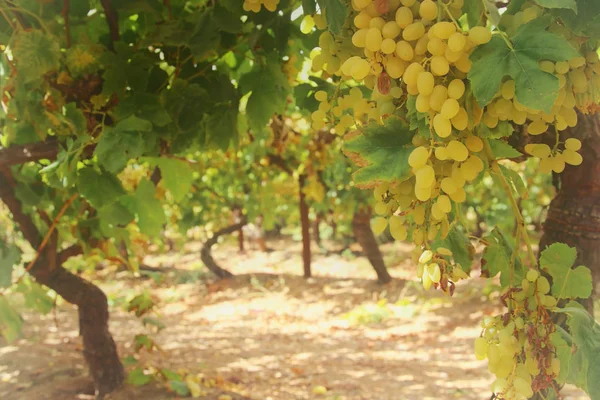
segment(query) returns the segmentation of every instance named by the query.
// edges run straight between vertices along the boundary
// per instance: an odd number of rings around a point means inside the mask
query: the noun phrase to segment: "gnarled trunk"
[[[310,227],[309,214],[309,210],[303,190],[306,179],[306,175],[299,175],[299,202],[302,237],[303,249],[302,253],[303,259],[303,269],[305,278],[310,278],[312,274],[311,269]]]
[[[370,213],[366,211],[361,210],[355,212],[352,222],[354,234],[356,238],[376,273],[380,283],[389,283],[392,279],[388,272],[384,262],[382,254],[370,225]]]
[[[241,229],[246,224],[246,220],[244,218],[241,222],[228,226],[214,233],[212,237],[205,242],[201,250],[201,259],[208,269],[220,278],[228,278],[233,276],[233,274],[218,265],[212,256],[211,251],[213,245],[216,244],[219,238],[224,235],[229,234]]]
[[[102,399],[104,395],[113,391],[123,383],[125,376],[124,369],[117,352],[116,346],[108,328],[108,322],[109,316],[107,298],[101,289],[89,282],[71,273],[62,267],[62,263],[70,256],[80,253],[75,247],[57,254],[56,243],[56,232],[54,232],[47,246],[43,248],[39,257],[29,272],[40,283],[54,290],[67,301],[78,306],[80,327],[80,332],[83,342],[83,352],[93,379],[98,399]],[[17,223],[23,235],[35,250],[42,244],[42,238],[31,218],[23,212],[21,204],[15,195],[15,184],[11,174],[8,170],[0,170],[0,198],[6,205],[13,215],[13,221]]]
[[[540,251],[555,242],[562,242],[577,249],[577,256],[576,265],[584,265],[591,269],[595,286],[600,280],[600,116],[580,116],[578,125],[569,132],[571,136],[579,138],[582,142],[581,154],[583,158],[583,164],[573,167],[568,165],[560,176],[560,187],[556,196],[550,204],[546,220],[543,226],[544,233],[540,241]],[[584,302],[588,310],[592,311],[593,307],[592,295],[591,299]]]

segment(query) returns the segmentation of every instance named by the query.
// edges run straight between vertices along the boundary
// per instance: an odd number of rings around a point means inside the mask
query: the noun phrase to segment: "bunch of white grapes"
[[[451,258],[453,254],[449,249],[443,247],[439,247],[434,251],[427,249],[421,252],[418,258],[415,260],[417,264],[417,277],[420,279],[425,290],[427,290],[433,285],[441,287],[443,291],[448,291],[451,295],[454,290],[454,283],[469,277],[458,263],[453,263]],[[415,251],[421,251],[416,249]]]
[[[244,11],[251,11],[257,13],[261,10],[261,6],[272,12],[276,10],[280,0],[244,0],[243,7]]]
[[[559,150],[557,145],[552,148],[546,144],[529,144],[525,145],[525,151],[529,154],[540,159],[539,167],[541,172],[546,173],[553,171],[559,173],[563,171],[566,164],[575,165],[580,165],[583,160],[582,156],[577,152],[581,147],[581,141],[575,138],[567,138],[564,143],[564,150]]]
[[[498,399],[513,400],[526,400],[539,391],[549,388],[560,371],[560,361],[556,358],[553,336],[558,334],[548,314],[548,309],[556,306],[557,300],[550,293],[550,283],[534,269],[528,271],[519,288],[510,288],[503,298],[511,310],[505,314],[484,319],[482,323],[482,334],[474,343],[475,355],[479,360],[488,359],[488,369],[497,377],[491,386]]]

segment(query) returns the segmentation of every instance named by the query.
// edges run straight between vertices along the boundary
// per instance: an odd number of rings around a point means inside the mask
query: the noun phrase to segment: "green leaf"
[[[512,283],[511,280],[511,265],[510,261],[512,256],[513,250],[498,227],[495,227],[489,235],[485,237],[488,244],[484,251],[482,259],[482,271],[487,271],[490,278],[500,273],[500,282],[502,287],[507,287],[522,280],[524,274],[521,263],[515,257],[514,268],[512,272]]]
[[[414,147],[411,142],[414,134],[402,120],[396,117],[389,117],[382,126],[375,122],[368,125],[364,130],[363,134],[346,142],[344,148],[347,153],[356,153],[349,156],[358,161],[359,165],[364,165],[364,161],[369,164],[361,168],[354,174],[353,179],[358,185],[381,181],[392,182],[396,180],[402,180],[410,174],[410,167],[407,160]]]
[[[42,78],[47,73],[58,69],[60,65],[60,60],[61,54],[59,42],[55,37],[48,35],[39,30],[28,30],[30,31],[21,30],[15,35],[12,49],[12,53],[17,64],[18,74],[26,83]]]
[[[320,0],[319,3],[321,7],[325,12],[326,19],[329,30],[335,34],[340,34],[344,25],[346,18],[348,14],[348,10],[346,5],[343,1],[339,0]]]
[[[597,349],[588,355],[589,362],[588,373],[587,372],[588,391],[591,400],[600,400],[600,349]]]
[[[95,152],[101,165],[109,172],[116,173],[122,170],[126,165],[129,159],[141,156],[145,150],[145,146],[149,143],[148,139],[144,139],[143,133],[147,134],[152,131],[152,123],[147,120],[139,118],[135,116],[131,116],[121,121],[113,128],[107,128],[96,148]]]
[[[512,49],[500,35],[495,35],[489,43],[477,47],[471,56],[472,67],[468,75],[475,97],[482,106],[487,105],[493,98],[498,91],[504,77],[509,76],[515,80],[516,88],[515,96],[518,101],[525,106],[537,110],[549,112],[557,97],[559,89],[558,78],[541,70],[538,64],[540,60],[563,61],[580,56],[578,52],[563,36],[545,31],[551,19],[547,18],[538,18],[520,27],[512,39]]]
[[[559,299],[564,298],[588,298],[591,294],[593,285],[592,282],[591,272],[587,267],[579,266],[574,269],[571,268],[575,262],[577,255],[577,250],[562,243],[554,243],[541,252],[540,258],[540,266],[552,276],[552,294]]]
[[[563,8],[570,9],[577,13],[577,3],[573,0],[534,0],[538,5],[547,8]]]
[[[495,140],[489,140],[489,144],[495,159],[503,159],[516,158],[522,156],[522,153],[515,149],[508,143],[502,140],[498,140],[494,139]]]
[[[507,121],[499,121],[498,125],[494,128],[490,128],[483,124],[477,125],[478,135],[483,138],[497,139],[511,136],[514,130],[512,124]]]
[[[463,10],[467,16],[467,20],[468,24],[471,28],[480,24],[485,13],[485,9],[481,0],[464,0]]]
[[[36,282],[29,279],[22,279],[17,286],[16,291],[21,293],[24,297],[26,307],[37,311],[42,314],[48,314],[54,307],[54,299],[48,295],[48,290]]]
[[[232,107],[222,106],[215,109],[211,114],[207,115],[205,120],[206,138],[207,142],[216,144],[221,149],[224,151],[228,148],[232,140],[238,136],[238,118],[239,114],[238,110]],[[259,124],[256,128],[264,126]],[[253,103],[253,105],[257,105],[259,103]]]
[[[16,264],[20,262],[21,258],[21,251],[17,246],[13,245],[8,245],[0,241],[0,288],[6,288],[12,285],[12,275],[13,269]]]
[[[125,196],[120,199],[120,202],[127,207],[130,212],[135,215],[137,225],[142,233],[149,236],[158,236],[161,232],[163,226],[166,222],[166,216],[163,208],[160,202],[155,196],[155,186],[147,179],[142,179],[139,184],[137,190],[134,195]]]
[[[188,387],[186,383],[180,380],[171,380],[169,383],[170,388],[176,393],[181,396],[189,396],[190,392]]]
[[[437,247],[444,247],[450,250],[456,263],[460,264],[462,270],[469,274],[472,264],[474,258],[475,250],[472,244],[465,233],[463,231],[458,225],[453,225],[445,239],[437,241],[435,245]]]
[[[161,174],[161,181],[164,186],[171,194],[174,200],[178,202],[184,198],[186,194],[188,194],[191,188],[193,180],[193,171],[188,163],[177,159],[165,158],[158,158],[150,160],[151,163],[156,165],[160,168]]]
[[[562,333],[566,333],[563,329],[562,332],[557,331],[551,334],[551,341],[556,350],[556,355],[560,362],[560,371],[556,381],[560,384],[565,383],[569,375],[570,364],[571,358],[571,347],[565,340],[562,336]]]
[[[503,165],[499,165],[499,166],[505,177],[518,197],[525,197],[527,194],[527,188],[525,183],[520,174],[512,169],[507,167]]]
[[[142,119],[134,115],[119,122],[114,128],[121,131],[134,132],[150,132],[152,129],[152,124],[149,120]]]
[[[126,193],[119,179],[114,175],[105,171],[98,172],[94,168],[86,167],[78,171],[77,187],[83,197],[95,208],[99,209],[105,206],[116,202],[118,198]]]
[[[23,321],[21,317],[10,304],[6,296],[0,296],[0,333],[8,343],[12,342],[20,336],[23,323]]]
[[[559,17],[568,29],[569,29],[575,34],[581,36],[589,37],[593,39],[600,39],[600,13],[598,13],[598,4],[597,0],[576,0],[577,8],[577,12],[575,12],[571,9],[557,9],[553,10],[553,14]]]
[[[316,0],[302,0],[302,4],[303,10],[304,15],[311,15],[316,13]]]
[[[152,382],[153,376],[145,373],[143,366],[130,371],[127,378],[127,383],[136,386],[142,386]]]

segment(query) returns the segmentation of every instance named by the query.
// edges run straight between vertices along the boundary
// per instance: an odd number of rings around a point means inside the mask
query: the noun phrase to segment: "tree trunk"
[[[38,259],[29,272],[40,283],[52,289],[67,301],[78,306],[80,330],[83,342],[83,352],[93,379],[98,399],[102,399],[104,395],[113,391],[123,383],[125,375],[123,366],[119,358],[115,343],[108,329],[108,322],[109,316],[107,299],[104,293],[95,285],[71,273],[62,267],[62,263],[67,259],[70,254],[75,255],[77,251],[57,254],[55,230],[54,237],[42,251]],[[42,238],[30,216],[24,213],[20,202],[15,195],[15,183],[10,172],[6,170],[0,170],[0,198],[12,213],[14,222],[18,224],[23,235],[34,249],[38,249],[42,242]]]
[[[240,228],[238,231],[238,243],[239,251],[242,252],[244,251],[244,238],[243,229]]]
[[[560,187],[555,198],[551,202],[543,229],[544,233],[540,241],[540,251],[555,242],[565,243],[577,249],[577,258],[575,266],[584,265],[591,269],[594,286],[600,281],[600,116],[590,116],[580,115],[578,125],[567,133],[571,136],[576,137],[583,141],[580,153],[583,158],[583,163],[578,166],[567,166],[560,176]],[[583,303],[591,313],[593,308],[592,296]]]
[[[309,210],[303,190],[305,184],[306,176],[304,175],[299,175],[299,201],[302,236],[303,250],[302,254],[303,258],[303,269],[305,278],[311,278],[311,264],[310,231]]]
[[[317,214],[314,221],[313,222],[312,232],[313,234],[313,238],[315,242],[318,246],[321,246],[320,225],[322,218],[321,214]]]
[[[354,234],[356,238],[374,269],[377,275],[379,283],[389,283],[392,279],[388,272],[384,262],[382,254],[370,225],[370,213],[365,211],[355,211],[352,222]]]
[[[219,266],[216,262],[212,256],[211,251],[213,245],[216,244],[219,238],[224,235],[229,234],[241,229],[246,223],[245,219],[240,222],[226,227],[214,233],[214,235],[203,244],[201,251],[201,259],[208,269],[215,274],[218,278],[228,278],[233,276],[233,274],[225,269]]]

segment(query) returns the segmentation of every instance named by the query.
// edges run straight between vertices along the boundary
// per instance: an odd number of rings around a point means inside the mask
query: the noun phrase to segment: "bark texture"
[[[371,228],[370,223],[371,216],[369,212],[362,210],[355,212],[352,222],[354,234],[356,239],[362,247],[363,251],[377,274],[378,282],[383,283],[389,283],[392,279],[385,265],[382,254],[380,250],[374,234]]]
[[[560,176],[560,187],[548,210],[548,214],[543,226],[544,233],[540,241],[540,252],[554,242],[562,242],[577,249],[577,258],[576,265],[584,265],[591,269],[595,287],[600,280],[600,116],[588,116],[580,115],[579,124],[567,134],[583,141],[580,153],[583,158],[583,163],[579,166],[567,166]],[[584,301],[585,307],[592,311],[593,301]]]
[[[205,242],[201,250],[201,259],[208,269],[221,279],[232,277],[232,273],[218,265],[211,254],[212,246],[217,243],[218,240],[221,236],[232,233],[241,229],[246,223],[245,219],[240,222],[226,227],[214,233],[212,237]]]
[[[310,231],[309,210],[303,190],[302,190],[305,184],[306,176],[304,175],[300,175],[299,180],[299,201],[302,235],[303,249],[302,253],[303,257],[303,269],[305,278],[310,278],[312,274],[311,271],[311,249],[310,244],[311,240],[310,235]]]
[[[43,249],[38,259],[29,272],[40,283],[54,290],[67,301],[78,306],[80,330],[83,342],[83,352],[93,379],[98,399],[102,399],[104,395],[113,391],[123,383],[125,376],[124,369],[119,357],[116,346],[108,327],[109,316],[107,299],[104,293],[98,287],[63,268],[62,263],[71,255],[77,254],[76,247],[70,248],[57,254],[56,239],[49,241],[49,245]],[[8,170],[0,170],[0,198],[11,212],[23,235],[33,248],[38,248],[42,242],[42,238],[29,215],[24,213],[21,204],[14,194],[14,183],[12,176]]]

